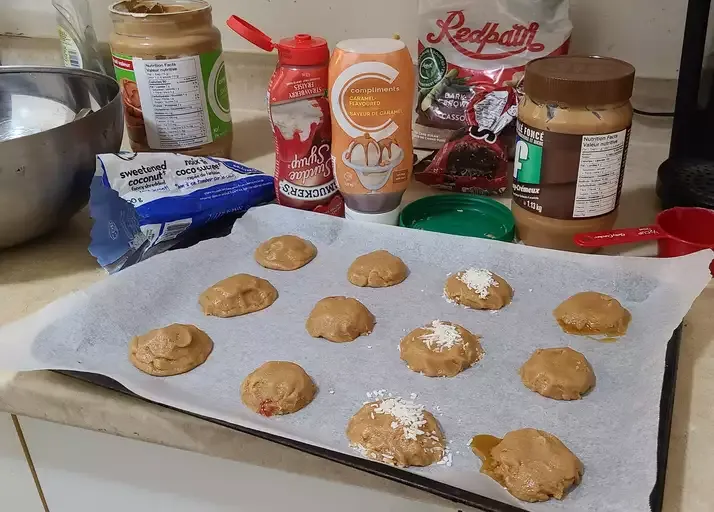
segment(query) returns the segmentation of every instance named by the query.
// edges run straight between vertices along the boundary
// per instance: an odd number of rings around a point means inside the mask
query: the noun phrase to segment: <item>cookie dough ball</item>
[[[607,295],[595,292],[582,292],[572,296],[558,306],[552,313],[561,327],[567,334],[584,335],[595,335],[620,336],[626,333],[632,315],[615,299]]]
[[[267,417],[293,413],[299,411],[312,401],[317,389],[313,381],[303,368],[293,362],[279,361],[271,361],[265,363],[246,377],[241,386],[241,399],[244,404],[255,412]]]
[[[577,400],[594,386],[596,380],[594,371],[584,355],[570,348],[563,348],[538,349],[520,369],[519,374],[524,385],[530,389],[544,396],[558,400]]]
[[[480,344],[480,338],[459,325],[435,320],[429,325],[414,330],[402,339],[400,343],[400,355],[410,369],[430,377],[452,377],[470,367],[482,358],[484,352]]]
[[[445,443],[444,436],[434,416],[421,406],[400,398],[389,398],[365,404],[350,420],[346,432],[351,445],[358,450],[366,457],[399,467],[420,466],[427,466],[442,459],[445,454]]]
[[[306,329],[310,335],[317,338],[321,337],[333,342],[350,342],[362,335],[367,335],[371,333],[376,322],[371,312],[360,302],[353,298],[339,297],[328,297],[321,300],[315,305],[306,322]]]
[[[278,296],[277,290],[266,280],[247,274],[237,274],[215,284],[202,293],[199,298],[199,303],[205,315],[225,318],[243,315],[264,309],[273,304]]]
[[[213,343],[210,337],[204,332],[192,325],[178,324],[172,324],[168,326],[153,330],[143,335],[132,338],[129,345],[129,359],[134,366],[145,373],[155,376],[170,376],[185,373],[204,363],[213,349]]]
[[[483,460],[481,471],[497,481],[518,499],[529,502],[547,501],[552,497],[562,500],[569,489],[580,482],[583,471],[582,463],[558,438],[546,432],[530,428],[508,432],[501,441],[491,436],[476,436],[471,443],[473,452]],[[479,438],[487,438],[485,449],[479,447]]]
[[[306,265],[316,257],[317,251],[316,247],[309,241],[293,235],[285,235],[272,238],[262,243],[255,251],[255,259],[262,266],[269,269],[285,271],[290,271],[298,269]]]
[[[513,291],[510,285],[501,277],[485,269],[470,268],[450,276],[447,280],[444,289],[444,296],[450,301],[473,309],[488,310],[498,310],[509,304],[513,296]]]
[[[404,281],[408,274],[408,268],[401,259],[385,250],[379,250],[358,257],[351,265],[348,270],[347,276],[349,281],[356,286],[376,288],[387,287],[395,285]]]

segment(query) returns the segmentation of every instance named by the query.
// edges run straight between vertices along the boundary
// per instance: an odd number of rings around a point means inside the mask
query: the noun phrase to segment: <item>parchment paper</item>
[[[163,254],[128,269],[0,330],[1,365],[11,370],[48,369],[79,370],[107,375],[143,397],[188,411],[354,455],[343,432],[349,419],[367,399],[366,392],[382,389],[408,399],[412,393],[437,417],[449,442],[453,464],[408,470],[531,511],[645,512],[655,480],[659,404],[667,341],[708,281],[711,250],[676,259],[649,259],[577,255],[497,242],[353,222],[272,205],[251,210],[235,226],[230,237],[202,242],[195,247]],[[485,433],[501,436],[510,430],[531,426],[555,434],[585,463],[584,481],[564,500],[532,505],[519,502],[488,477],[479,474],[480,463],[467,446],[472,435]],[[486,355],[478,364],[454,378],[429,378],[408,370],[398,355],[398,342],[406,333],[435,319],[453,321],[480,335]],[[208,332],[216,346],[207,363],[180,377],[156,378],[137,371],[127,359],[130,337],[175,322],[194,324]],[[296,414],[275,418],[261,418],[242,405],[238,388],[246,375],[267,360],[291,360],[303,366],[320,388],[314,402]],[[516,372],[536,348],[570,346],[586,355],[595,370],[598,385],[582,401],[556,402],[527,390]],[[616,296],[634,316],[627,335],[613,344],[563,334],[551,315],[552,310],[570,295],[588,289]],[[240,271],[268,279],[280,291],[278,301],[266,310],[233,319],[205,317],[196,302],[205,287]],[[378,318],[374,332],[351,343],[337,344],[308,336],[303,324],[316,301],[330,295],[352,296],[363,302]],[[487,268],[504,277],[515,289],[514,303],[496,313],[469,310],[445,301],[442,292],[446,275],[471,266]],[[411,269],[409,279],[394,288],[361,289],[348,283],[345,272],[355,257],[375,249],[386,249],[401,257]],[[320,252],[311,264],[295,272],[268,271],[253,260],[255,247],[267,238],[290,232],[312,240]]]

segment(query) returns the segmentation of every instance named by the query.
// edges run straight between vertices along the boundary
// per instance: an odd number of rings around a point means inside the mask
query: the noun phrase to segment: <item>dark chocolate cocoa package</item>
[[[420,181],[437,185],[445,189],[497,194],[505,190],[505,173],[503,179],[491,163],[493,155],[508,154],[507,134],[512,133],[512,127],[493,122],[493,116],[500,117],[504,112],[484,112],[494,104],[484,98],[497,89],[502,91],[513,90],[522,78],[525,63],[536,58],[567,53],[572,27],[569,17],[569,0],[419,0],[419,32],[418,91],[414,132],[414,148],[437,150],[433,163],[426,169],[416,170],[415,176]],[[480,134],[482,142],[493,139],[493,144],[476,143],[474,137],[463,139],[466,133]],[[477,185],[464,184],[463,176],[480,178]],[[454,144],[459,140],[470,143],[473,155],[466,154],[465,144]],[[433,176],[437,171],[447,174],[441,180]],[[478,115],[468,110],[476,107],[483,109]],[[458,149],[458,156],[442,153]],[[486,119],[489,126],[475,124]],[[486,182],[490,177],[496,181],[490,185]]]
[[[416,174],[417,180],[444,190],[485,195],[498,195],[503,193],[507,186],[508,147],[506,139],[501,136],[503,129],[510,125],[517,116],[517,104],[515,88],[508,86],[491,86],[480,89],[471,99],[466,108],[466,122],[464,126],[452,132],[447,141],[424,170]]]

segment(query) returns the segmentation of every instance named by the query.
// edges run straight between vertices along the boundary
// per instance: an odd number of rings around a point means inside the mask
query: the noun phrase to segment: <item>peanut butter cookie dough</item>
[[[241,399],[244,404],[255,412],[264,416],[282,415],[297,412],[309,404],[313,399],[317,389],[313,381],[303,368],[293,362],[279,361],[271,361],[265,363],[246,377],[241,386]]]
[[[266,280],[247,274],[237,274],[215,284],[203,292],[199,298],[199,303],[205,315],[225,318],[243,315],[264,309],[273,304],[278,296],[277,290]]]
[[[376,288],[387,287],[395,285],[404,281],[408,274],[408,268],[401,259],[385,250],[379,250],[357,257],[348,270],[347,276],[349,281],[356,286]]]
[[[501,277],[485,269],[470,268],[450,276],[447,280],[444,289],[444,296],[450,301],[472,309],[487,310],[498,310],[511,303],[513,291],[510,285]]]
[[[213,349],[213,343],[210,337],[204,332],[192,325],[178,324],[172,324],[165,327],[153,330],[143,335],[132,338],[129,345],[129,359],[134,366],[145,373],[155,376],[170,376],[185,373],[204,363]]]
[[[491,477],[504,487],[515,497],[526,502],[535,502],[546,501],[553,497],[557,499],[563,499],[568,490],[580,482],[583,471],[582,463],[558,438],[549,433],[531,428],[526,428],[507,433],[503,439],[488,435],[479,435],[474,437],[471,442],[472,451],[483,461],[481,472]]]
[[[310,335],[317,338],[321,337],[333,342],[350,342],[363,335],[367,335],[371,333],[376,323],[375,318],[369,310],[360,302],[353,298],[338,296],[324,298],[315,305],[306,322],[306,329]]]
[[[615,299],[607,295],[595,292],[581,292],[572,296],[559,305],[552,313],[563,330],[568,334],[583,335],[603,335],[615,337],[625,335],[632,315]]]
[[[481,359],[484,353],[478,337],[459,325],[435,320],[429,325],[414,330],[402,339],[399,346],[401,359],[405,361],[409,369],[430,377],[452,377],[471,366]]]
[[[445,452],[445,443],[444,436],[434,416],[421,406],[400,398],[386,398],[365,404],[349,421],[346,433],[352,447],[358,450],[363,456],[398,467],[427,466],[444,458]]]
[[[584,355],[568,347],[560,348],[538,349],[520,369],[519,374],[524,385],[533,391],[550,398],[558,400],[578,400],[595,385],[596,378],[593,369]]]
[[[284,271],[290,271],[298,269],[306,265],[314,259],[317,254],[317,248],[309,241],[293,235],[284,235],[272,238],[262,243],[255,251],[255,259],[262,266],[269,269]]]

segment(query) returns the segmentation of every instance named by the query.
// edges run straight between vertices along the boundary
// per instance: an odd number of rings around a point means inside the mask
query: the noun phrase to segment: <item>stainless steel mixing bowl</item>
[[[87,203],[90,183],[95,170],[95,155],[101,153],[116,152],[120,149],[123,133],[121,99],[117,82],[111,78],[94,72],[65,68],[0,66],[0,248],[15,245],[47,232],[68,219]]]

